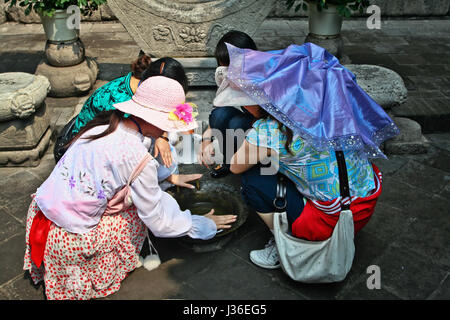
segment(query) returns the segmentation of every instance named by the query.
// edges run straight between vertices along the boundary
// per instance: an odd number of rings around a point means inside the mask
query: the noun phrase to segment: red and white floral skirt
[[[119,290],[122,280],[126,278],[127,274],[135,269],[138,262],[139,254],[147,234],[147,229],[144,223],[139,219],[136,208],[133,206],[119,214],[108,216],[103,216],[97,227],[85,234],[78,234],[70,233],[52,223],[49,232],[43,255],[43,262],[39,269],[31,259],[30,232],[34,217],[41,211],[33,199],[28,211],[26,231],[26,249],[23,269],[28,270],[35,284],[44,280],[47,299],[55,300],[66,299],[88,299],[105,297]]]

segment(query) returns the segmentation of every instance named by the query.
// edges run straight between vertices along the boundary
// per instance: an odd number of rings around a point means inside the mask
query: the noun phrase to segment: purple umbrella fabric
[[[291,45],[285,49],[265,52],[237,48],[227,43],[230,60],[230,64],[227,75],[228,79],[240,88],[270,114],[320,151],[332,149],[337,150],[358,150],[369,158],[387,158],[379,148],[382,142],[399,134],[397,126],[381,107],[357,84],[354,74],[339,63],[338,59],[321,47],[311,43],[300,45]]]

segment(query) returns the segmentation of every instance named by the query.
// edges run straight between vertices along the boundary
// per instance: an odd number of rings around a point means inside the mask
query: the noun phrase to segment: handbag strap
[[[149,161],[153,158],[150,153],[147,152],[146,154],[141,161],[134,169],[129,178],[127,182],[127,186],[130,186],[139,175],[145,167]]]
[[[287,203],[286,196],[286,185],[284,176],[278,172],[277,176],[276,195],[273,201],[273,204],[277,211],[277,212],[281,212],[285,211]]]
[[[335,151],[338,166],[339,178],[340,189],[341,199],[341,210],[349,210],[350,206],[350,201],[348,204],[343,204],[347,197],[350,200],[350,193],[348,179],[347,169],[344,155],[343,151]]]
[[[345,158],[343,151],[335,151],[338,166],[339,178],[340,191],[341,199],[341,210],[349,210],[350,206],[350,193],[349,186],[347,169],[346,165]],[[286,206],[286,198],[285,200],[286,192],[286,187],[283,175],[278,174],[277,179],[276,196],[273,203],[278,212],[285,210]],[[344,204],[348,197],[349,204]]]

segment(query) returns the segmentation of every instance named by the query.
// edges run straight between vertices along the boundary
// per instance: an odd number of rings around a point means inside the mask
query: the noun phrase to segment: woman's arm
[[[219,219],[210,215],[201,216],[197,215],[192,215],[189,210],[182,210],[176,200],[170,195],[159,188],[158,184],[156,166],[154,163],[149,163],[134,182],[131,186],[131,194],[133,203],[136,207],[140,218],[147,226],[156,237],[180,237],[186,235],[195,239],[210,239],[215,236],[218,228],[227,228],[236,220],[236,216],[231,213],[228,215],[221,215]]]
[[[161,159],[164,165],[168,168],[172,166],[172,160],[173,162],[172,154],[169,141],[167,132],[164,132],[161,137],[157,138],[155,141],[154,153],[154,157],[157,158],[159,154],[160,156],[161,154]]]
[[[271,149],[264,147],[257,146],[250,143],[245,139],[244,142],[238,150],[231,159],[230,171],[235,174],[239,174],[244,172],[248,170],[258,163],[264,162],[267,158],[271,156]]]

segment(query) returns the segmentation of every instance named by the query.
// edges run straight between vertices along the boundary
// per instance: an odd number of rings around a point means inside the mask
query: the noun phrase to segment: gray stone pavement
[[[411,118],[419,122],[431,143],[429,153],[420,155],[391,156],[388,160],[376,160],[384,176],[383,193],[373,217],[366,227],[355,237],[356,253],[353,266],[347,278],[343,282],[334,284],[303,284],[292,281],[280,270],[264,270],[252,264],[248,258],[249,250],[263,247],[269,237],[269,232],[253,213],[233,235],[230,241],[219,251],[197,253],[185,248],[178,239],[154,239],[163,263],[160,267],[150,272],[142,268],[135,270],[123,283],[120,291],[106,299],[265,299],[272,300],[335,299],[450,299],[450,293],[450,134],[449,118],[450,108],[450,49],[449,18],[433,20],[383,20],[381,30],[368,30],[361,19],[345,21],[343,26],[344,52],[354,63],[381,65],[394,70],[402,76],[409,91],[408,103],[393,109],[393,114]],[[34,286],[27,275],[22,271],[24,247],[25,220],[31,194],[44,181],[54,166],[51,146],[37,168],[0,168],[0,299],[44,299],[43,285]],[[131,61],[137,56],[139,49],[119,22],[104,23],[82,23],[81,35],[88,56],[97,58],[100,69],[96,87],[127,72]],[[33,73],[37,65],[44,55],[44,37],[41,25],[0,24],[0,72],[20,71]],[[303,19],[283,20],[271,19],[264,22],[253,37],[261,50],[282,48],[292,43],[302,44],[307,32],[307,22]],[[55,131],[59,130],[82,105],[87,96],[62,99],[47,98],[47,104],[53,111],[52,124]],[[188,97],[207,111],[215,88],[192,88]],[[366,282],[369,276],[366,269],[372,265],[380,266],[381,273],[381,289],[368,290]],[[231,176],[220,182],[239,186],[239,176]],[[181,170],[206,172],[205,168],[188,166]]]

